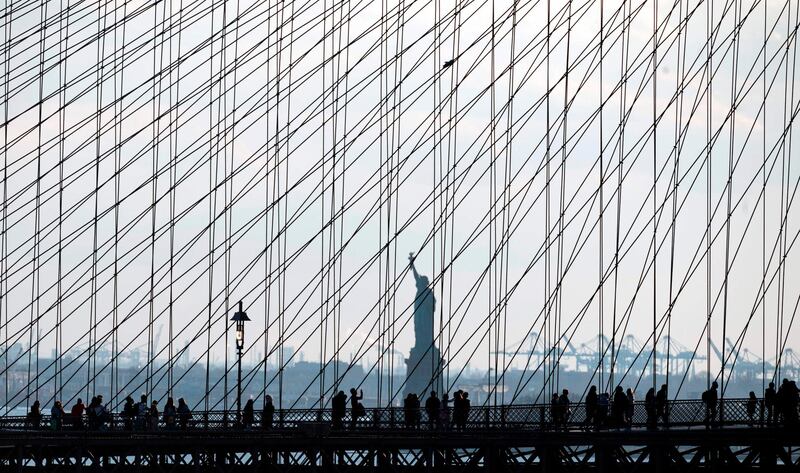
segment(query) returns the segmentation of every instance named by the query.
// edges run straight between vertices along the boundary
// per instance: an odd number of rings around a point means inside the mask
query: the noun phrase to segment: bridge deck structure
[[[794,426],[768,421],[759,407],[754,417],[749,416],[746,399],[726,399],[720,402],[713,423],[705,423],[705,405],[699,401],[674,401],[669,404],[669,416],[648,427],[644,404],[636,403],[631,425],[587,424],[585,404],[574,404],[565,423],[555,424],[550,406],[544,404],[476,407],[470,410],[469,420],[464,428],[429,423],[423,408],[418,423],[406,426],[403,408],[367,409],[367,415],[352,424],[348,415],[340,428],[334,428],[330,410],[276,410],[271,428],[266,428],[258,412],[253,425],[243,426],[232,412],[195,412],[186,424],[143,425],[114,413],[100,428],[89,428],[89,423],[66,422],[61,429],[53,429],[49,418],[43,417],[38,428],[22,417],[0,418],[0,466],[11,471],[72,471],[83,466],[105,471],[192,471],[209,468],[219,471],[504,471],[535,472],[585,471],[611,472],[734,471],[800,471],[800,431]]]

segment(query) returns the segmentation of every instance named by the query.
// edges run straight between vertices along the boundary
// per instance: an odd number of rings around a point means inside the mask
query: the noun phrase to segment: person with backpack
[[[39,429],[42,417],[40,407],[40,402],[37,400],[35,400],[27,416],[28,424],[34,429]]]

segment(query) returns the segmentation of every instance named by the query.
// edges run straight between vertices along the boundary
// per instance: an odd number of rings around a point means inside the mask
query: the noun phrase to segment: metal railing
[[[162,413],[155,419],[148,416],[131,418],[118,413],[107,414],[102,420],[92,419],[85,414],[77,420],[67,413],[61,421],[55,421],[48,415],[42,415],[38,422],[28,416],[12,416],[0,417],[0,430],[72,430],[141,431],[200,430],[215,431],[268,428],[281,429],[306,429],[310,427],[375,430],[422,429],[480,430],[484,429],[549,430],[628,427],[641,428],[653,425],[652,412],[649,420],[646,405],[642,402],[635,402],[632,409],[625,413],[626,423],[615,419],[613,406],[609,406],[606,416],[599,412],[588,422],[586,404],[571,404],[565,413],[563,408],[546,404],[530,404],[470,407],[465,418],[450,408],[447,415],[439,414],[436,419],[430,419],[425,409],[408,409],[400,407],[367,408],[359,418],[352,419],[352,412],[349,408],[341,419],[335,419],[331,409],[297,409],[275,410],[271,420],[265,419],[261,411],[254,411],[252,423],[243,426],[235,411],[197,411],[188,416],[177,416],[168,420]],[[767,425],[770,420],[763,402],[760,398],[753,409],[749,399],[724,399],[717,403],[715,416],[709,420],[706,403],[696,400],[669,401],[663,413],[656,421],[659,426],[687,427],[711,424],[715,426],[744,426]]]

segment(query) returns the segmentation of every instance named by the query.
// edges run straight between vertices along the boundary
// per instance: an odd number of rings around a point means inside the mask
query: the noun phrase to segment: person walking
[[[717,414],[718,394],[717,390],[719,386],[715,380],[709,389],[702,394],[702,400],[705,406],[706,415],[704,421],[706,428],[710,428],[715,425]]]
[[[746,409],[750,426],[753,426],[754,422],[754,418],[758,401],[754,391],[750,391],[748,400],[746,405]]]

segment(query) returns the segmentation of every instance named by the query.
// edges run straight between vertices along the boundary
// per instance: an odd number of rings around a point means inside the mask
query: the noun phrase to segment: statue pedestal
[[[404,388],[404,397],[411,393],[416,393],[420,399],[424,399],[432,389],[441,396],[443,389],[442,372],[444,365],[439,349],[434,346],[419,347],[415,346],[411,349],[409,357],[405,360],[407,372],[406,381]]]

